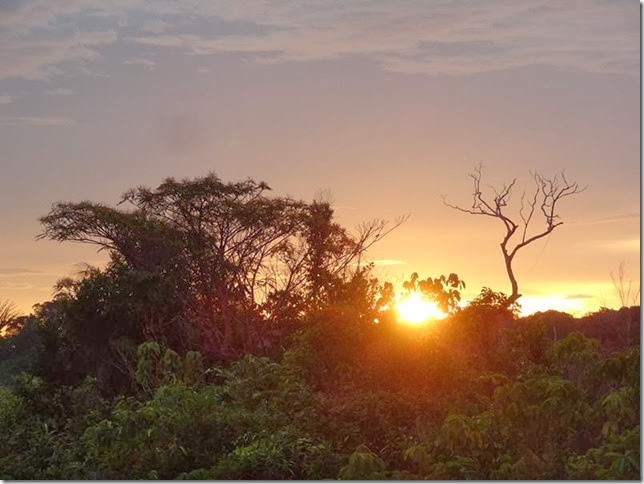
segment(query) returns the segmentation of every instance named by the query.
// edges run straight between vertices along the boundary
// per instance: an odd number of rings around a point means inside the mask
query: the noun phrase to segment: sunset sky
[[[580,314],[603,306],[620,307],[609,276],[624,261],[627,280],[640,281],[640,4],[633,0],[585,1],[280,1],[0,1],[0,299],[11,299],[26,313],[34,303],[50,300],[55,280],[78,271],[78,263],[102,264],[107,258],[90,246],[34,240],[40,229],[37,218],[47,213],[53,202],[89,200],[114,204],[126,189],[140,185],[157,186],[165,176],[194,177],[213,171],[225,180],[236,181],[250,177],[268,182],[276,194],[311,200],[320,191],[330,192],[339,222],[350,228],[365,220],[410,215],[410,219],[369,252],[377,277],[400,284],[415,271],[423,278],[456,272],[467,284],[465,299],[474,297],[483,286],[510,293],[499,245],[503,226],[498,220],[459,213],[444,206],[440,195],[467,207],[471,202],[471,182],[466,174],[483,161],[485,186],[517,180],[516,203],[524,186],[531,190],[530,169],[549,176],[561,171],[589,189],[561,203],[563,226],[518,254],[515,269],[525,310],[555,308]]]

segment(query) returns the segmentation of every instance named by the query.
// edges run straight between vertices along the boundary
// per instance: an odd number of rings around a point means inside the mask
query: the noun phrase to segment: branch
[[[557,213],[558,203],[561,199],[584,191],[588,187],[580,188],[577,182],[568,182],[564,172],[553,178],[547,178],[536,172],[531,174],[535,183],[535,191],[530,200],[526,200],[525,190],[521,196],[519,214],[522,224],[521,241],[511,249],[507,246],[519,227],[518,223],[504,213],[504,209],[508,206],[512,190],[516,183],[516,179],[498,189],[492,186],[488,186],[494,193],[493,203],[486,200],[480,188],[482,173],[482,164],[479,164],[469,176],[473,181],[473,203],[471,208],[465,208],[448,202],[445,195],[442,196],[443,204],[448,207],[468,214],[492,216],[502,221],[506,230],[505,234],[500,245],[505,260],[506,268],[512,287],[512,294],[508,301],[513,302],[520,296],[512,267],[513,258],[520,249],[549,234],[557,227],[563,223]],[[532,236],[528,236],[528,230],[538,206],[545,219],[546,229]]]

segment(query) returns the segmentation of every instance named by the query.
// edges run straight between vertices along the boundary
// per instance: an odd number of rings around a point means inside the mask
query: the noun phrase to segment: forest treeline
[[[154,190],[141,186],[125,193],[118,207],[89,202],[57,203],[44,218],[41,238],[94,244],[111,254],[105,269],[87,267],[80,275],[58,281],[53,299],[35,306],[33,314],[10,321],[0,345],[0,479],[640,479],[640,307],[602,310],[579,319],[555,310],[520,318],[516,301],[509,305],[507,296],[485,287],[465,308],[458,304],[463,283],[456,274],[419,279],[415,274],[402,291],[419,291],[450,315],[424,326],[405,326],[396,320],[393,285],[373,277],[364,252],[399,224],[377,220],[361,225],[354,235],[334,221],[332,207],[324,201],[305,202],[269,195],[269,186],[251,180],[229,184],[212,175],[191,180],[168,179]]]

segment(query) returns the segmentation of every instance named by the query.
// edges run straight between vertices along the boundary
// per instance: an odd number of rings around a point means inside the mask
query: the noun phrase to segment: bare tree
[[[626,281],[625,272],[625,264],[623,261],[619,264],[617,276],[611,270],[610,274],[613,285],[618,296],[622,307],[629,307],[634,305],[639,301],[640,291],[639,285],[636,289],[633,286],[633,281],[631,280]]]
[[[632,334],[633,321],[632,314],[628,309],[629,308],[639,303],[640,291],[639,285],[635,288],[632,280],[626,281],[625,270],[625,264],[622,260],[619,265],[617,276],[611,270],[610,274],[612,282],[621,304],[621,309],[626,309],[624,313],[625,328],[625,332],[623,336],[625,343],[631,345],[636,336]]]
[[[549,234],[557,227],[563,224],[557,211],[560,200],[566,197],[583,192],[587,187],[580,188],[577,182],[568,182],[564,172],[551,178],[547,178],[537,172],[530,172],[535,185],[533,194],[526,196],[526,191],[522,193],[519,212],[520,222],[517,217],[511,218],[507,213],[512,191],[516,183],[516,178],[508,184],[504,184],[500,189],[492,186],[488,187],[495,195],[485,194],[481,191],[482,163],[475,168],[474,172],[469,174],[473,181],[473,203],[470,209],[448,203],[444,194],[443,202],[446,206],[468,214],[489,216],[500,220],[504,225],[505,233],[500,245],[503,254],[506,270],[511,284],[512,292],[506,301],[507,308],[521,296],[518,291],[518,284],[512,266],[514,258],[519,250],[533,242],[544,237]],[[529,229],[539,214],[543,217],[545,228],[535,232]]]

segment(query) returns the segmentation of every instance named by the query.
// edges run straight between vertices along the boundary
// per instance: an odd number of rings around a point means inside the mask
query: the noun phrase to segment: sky
[[[275,194],[310,200],[322,191],[330,194],[338,221],[350,229],[366,219],[411,217],[369,252],[377,277],[400,284],[416,271],[422,278],[455,272],[467,283],[464,299],[475,297],[484,286],[510,293],[499,244],[504,230],[499,220],[460,213],[445,206],[441,197],[467,208],[473,191],[468,174],[482,161],[484,190],[518,179],[509,210],[517,210],[521,189],[532,190],[531,170],[551,177],[565,169],[566,177],[588,187],[582,194],[561,201],[562,227],[518,253],[515,268],[525,313],[552,308],[580,314],[603,307],[620,307],[611,279],[623,262],[626,279],[640,287],[640,4],[633,0],[529,0],[273,1],[27,1],[3,0],[0,7],[0,299],[10,299],[26,314],[34,303],[50,300],[55,280],[76,273],[83,262],[101,266],[108,258],[91,246],[34,239],[42,231],[37,218],[48,213],[53,202],[86,200],[115,204],[123,192],[138,185],[156,186],[166,177],[198,177],[213,171],[228,182],[252,178],[269,183]]]

